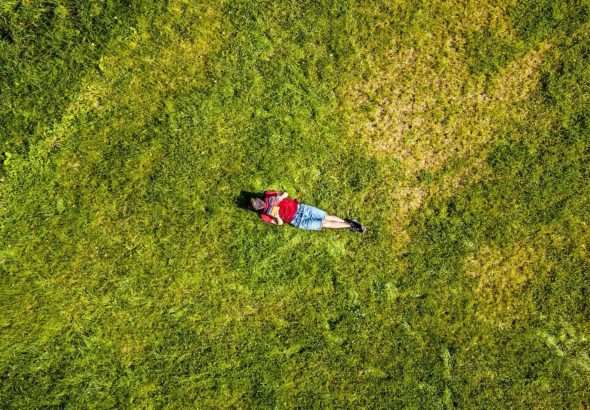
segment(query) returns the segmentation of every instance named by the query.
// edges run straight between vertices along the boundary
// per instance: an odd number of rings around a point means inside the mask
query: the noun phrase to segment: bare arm
[[[279,194],[279,192],[273,193],[275,192],[272,193],[276,194],[277,200],[269,215],[269,219],[273,218],[267,222],[277,225],[282,225],[285,223],[279,215],[280,209],[278,205],[282,200],[288,197],[288,193],[284,192]]]
[[[277,206],[277,211],[275,215],[273,215],[276,219],[278,225],[283,225],[284,223],[284,222],[280,216],[278,207]],[[288,197],[288,193],[286,192],[282,192],[278,197],[278,203],[284,199]]]

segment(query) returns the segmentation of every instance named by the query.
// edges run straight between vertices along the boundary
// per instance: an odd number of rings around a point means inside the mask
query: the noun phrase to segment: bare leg
[[[344,220],[336,216],[331,215],[327,215],[325,219],[325,220],[333,222],[347,223],[349,223]]]
[[[322,228],[339,229],[349,228],[351,227],[350,223],[347,222],[335,216],[327,215],[322,224]]]

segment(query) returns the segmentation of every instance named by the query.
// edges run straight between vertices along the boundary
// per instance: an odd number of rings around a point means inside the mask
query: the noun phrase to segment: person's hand
[[[275,206],[271,209],[270,214],[271,216],[275,218],[279,218],[280,208],[279,206]]]
[[[275,218],[274,216],[270,222],[270,223],[276,225],[283,225],[284,223],[284,222],[280,217],[276,216]]]
[[[283,192],[279,197],[279,200],[282,200],[288,197],[288,193],[287,192]]]

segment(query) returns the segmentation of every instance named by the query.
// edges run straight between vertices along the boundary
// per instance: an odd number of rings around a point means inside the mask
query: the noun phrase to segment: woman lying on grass
[[[320,230],[324,228],[339,229],[346,228],[355,232],[364,233],[367,229],[356,220],[342,219],[338,217],[329,215],[324,211],[309,205],[299,203],[296,199],[288,198],[288,193],[283,193],[271,191],[266,191],[263,198],[251,198],[250,203],[251,209],[257,211],[264,222],[279,225],[286,223],[290,224],[298,228],[308,230]]]

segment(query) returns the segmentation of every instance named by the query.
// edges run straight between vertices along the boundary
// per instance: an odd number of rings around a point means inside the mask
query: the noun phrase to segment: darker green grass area
[[[519,35],[528,42],[549,39],[557,33],[562,33],[568,36],[572,35],[580,26],[588,22],[590,15],[590,5],[587,1],[581,0],[546,1],[526,1],[520,2],[508,10],[509,14]]]
[[[114,1],[100,2],[50,1],[32,3],[12,0],[5,3],[0,11],[0,74],[3,84],[3,97],[0,102],[0,136],[0,160],[6,158],[6,152],[14,154],[26,154],[30,146],[42,138],[46,128],[59,119],[78,92],[79,85],[86,73],[98,70],[98,60],[111,40],[128,35],[135,24],[137,16],[148,19],[159,13],[159,7],[151,2],[134,1],[130,2]]]
[[[590,5],[587,1],[569,0],[561,1],[525,1],[506,9],[517,35],[515,39],[507,32],[500,32],[491,27],[486,27],[479,31],[468,34],[466,45],[466,54],[470,69],[475,74],[494,74],[513,60],[540,42],[566,38],[574,33],[583,25],[589,21],[590,15]]]
[[[7,9],[0,58],[11,61],[2,86],[11,90],[2,107],[8,133],[3,146],[5,175],[0,184],[0,401],[8,408],[83,407],[263,408],[320,407],[447,408],[460,407],[545,408],[586,406],[589,401],[588,316],[588,236],[586,222],[589,209],[588,42],[583,32],[557,42],[543,69],[540,93],[526,102],[531,108],[524,121],[504,125],[487,158],[490,176],[414,210],[408,246],[397,254],[390,217],[400,206],[391,199],[393,183],[406,177],[398,159],[375,155],[357,135],[350,135],[340,90],[370,74],[371,61],[384,57],[394,37],[412,44],[408,34],[427,29],[431,18],[424,3],[400,4],[310,1],[302,3],[239,1],[218,5],[177,3],[162,4],[105,2],[102,6],[49,2],[35,8],[19,2]],[[344,231],[313,233],[261,224],[256,215],[234,206],[239,192],[278,188],[338,215],[357,217],[370,228],[365,237]],[[545,258],[530,261],[534,275],[506,290],[496,283],[493,293],[480,293],[478,279],[468,272],[470,258],[487,247],[503,251],[519,246],[540,249]],[[109,92],[64,122],[65,107],[76,98],[81,79]],[[514,57],[509,44],[504,52],[478,55],[489,75]],[[419,184],[437,184],[447,170],[420,172]],[[96,62],[109,55],[127,70],[121,73],[107,63],[97,71]],[[63,139],[50,143],[56,124],[67,125]],[[181,76],[193,64],[203,70],[194,79]],[[489,49],[504,47],[498,37],[484,38]],[[18,64],[15,57],[25,49],[32,54]],[[28,96],[25,87],[38,87],[38,94]],[[43,77],[44,66],[57,70]],[[41,58],[51,48],[54,56]]]
[[[521,44],[514,44],[510,41],[501,37],[491,29],[487,28],[481,31],[473,33],[468,37],[466,51],[468,58],[470,69],[474,74],[493,74],[505,66],[516,57],[523,48]]]
[[[405,278],[402,288],[423,289],[424,297],[405,306],[408,313],[424,310],[430,314],[417,316],[429,329],[432,343],[444,343],[453,346],[455,365],[460,369],[485,368],[502,378],[499,386],[481,389],[474,386],[464,389],[469,383],[462,374],[456,374],[450,386],[452,392],[476,407],[491,407],[500,393],[505,402],[517,407],[532,400],[547,407],[560,407],[565,400],[580,404],[587,401],[587,367],[585,351],[590,347],[586,338],[579,336],[589,315],[590,267],[587,256],[588,236],[582,232],[590,207],[588,181],[590,174],[590,133],[585,119],[590,107],[586,93],[590,79],[586,70],[588,39],[575,37],[560,44],[569,51],[544,68],[545,98],[539,97],[545,104],[539,115],[556,115],[563,120],[553,129],[543,129],[533,120],[514,125],[487,157],[494,174],[487,181],[467,188],[449,200],[433,202],[416,216],[412,244],[406,257],[412,275]],[[523,243],[545,249],[547,260],[532,267],[536,275],[513,297],[529,301],[524,320],[515,317],[509,331],[501,332],[464,325],[474,321],[479,306],[475,283],[465,275],[464,257],[489,244],[502,249]],[[455,348],[474,338],[478,343],[468,351]],[[581,87],[572,87],[567,84],[574,78]],[[497,303],[501,303],[501,293],[496,293]],[[442,316],[441,306],[446,306]]]

